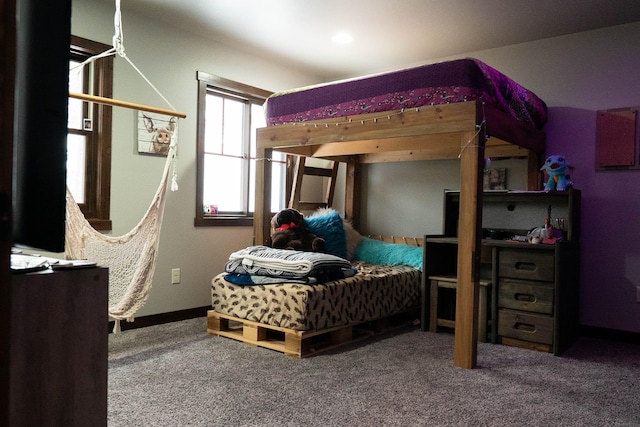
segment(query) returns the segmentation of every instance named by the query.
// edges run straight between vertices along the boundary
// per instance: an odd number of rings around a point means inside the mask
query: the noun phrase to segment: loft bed
[[[461,176],[456,314],[456,326],[454,342],[454,366],[473,369],[477,361],[477,325],[482,199],[482,172],[485,158],[528,157],[528,189],[540,189],[541,177],[539,170],[545,149],[545,133],[541,130],[546,120],[546,105],[533,93],[484,63],[473,59],[464,59],[413,68],[401,71],[278,93],[269,98],[266,105],[268,127],[257,130],[256,199],[254,226],[255,245],[268,245],[270,232],[271,174],[270,160],[274,150],[295,156],[327,159],[346,164],[345,217],[358,229],[361,203],[359,178],[361,165],[369,163],[446,159],[459,159]]]

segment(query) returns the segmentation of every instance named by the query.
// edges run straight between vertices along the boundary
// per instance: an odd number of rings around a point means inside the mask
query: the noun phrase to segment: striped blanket
[[[343,270],[352,270],[352,265],[345,259],[329,254],[269,248],[265,246],[252,246],[231,254],[225,266],[225,272],[231,273],[286,278],[301,278],[320,275],[328,271]]]

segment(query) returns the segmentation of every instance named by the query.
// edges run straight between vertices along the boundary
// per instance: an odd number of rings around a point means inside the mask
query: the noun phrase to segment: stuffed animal
[[[294,209],[288,208],[281,211],[274,215],[271,221],[272,228],[271,241],[271,247],[278,249],[286,249],[315,252],[324,252],[325,246],[325,240],[317,236],[307,229],[304,222],[302,213]]]
[[[549,177],[544,189],[546,191],[550,191],[554,190],[563,191],[567,190],[573,187],[573,183],[570,181],[570,177],[567,173],[569,168],[573,168],[567,162],[564,156],[558,155],[551,155],[546,160],[540,171],[546,171]]]

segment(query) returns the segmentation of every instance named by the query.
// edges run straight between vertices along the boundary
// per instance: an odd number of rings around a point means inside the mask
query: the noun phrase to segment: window
[[[93,227],[99,230],[111,230],[110,211],[111,133],[112,117],[111,107],[70,98],[67,147],[67,185],[87,219]],[[90,94],[111,98],[113,90],[113,55],[93,61],[90,65],[74,69],[73,68],[89,58],[112,47],[107,45],[78,37],[72,35],[69,80],[70,91]]]
[[[204,73],[198,72],[199,96],[198,109],[197,178],[196,213],[195,226],[212,225],[252,225],[255,200],[255,163],[261,159],[256,159],[256,129],[265,126],[263,103],[271,93]],[[272,162],[272,211],[276,212],[284,207],[286,175],[286,155],[274,152]]]

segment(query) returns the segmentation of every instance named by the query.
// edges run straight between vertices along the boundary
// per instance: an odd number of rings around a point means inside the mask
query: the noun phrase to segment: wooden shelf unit
[[[490,223],[498,235],[525,234],[528,229],[543,225],[550,206],[552,212],[561,212],[565,225],[564,238],[554,244],[536,244],[495,239],[481,239],[481,254],[477,257],[479,264],[478,293],[480,282],[488,278],[492,284],[488,319],[489,341],[550,352],[559,356],[577,337],[578,319],[579,277],[580,191],[574,189],[565,192],[484,192],[483,216],[488,212],[500,216],[501,209],[506,213],[504,218],[484,218],[483,223]],[[459,203],[459,193],[446,191],[444,206],[444,234],[436,236],[431,235],[425,236],[424,251],[424,269],[422,289],[422,330],[437,330],[437,313],[438,301],[431,301],[432,296],[439,298],[437,294],[432,293],[429,277],[443,275],[455,276],[457,272],[457,227]],[[533,223],[526,223],[541,213],[544,215]],[[502,221],[509,226],[495,228]]]
[[[437,332],[439,328],[444,328],[455,329],[455,294],[457,286],[457,277],[454,275],[435,275],[427,277],[430,284],[430,311],[429,328],[430,332]],[[489,314],[489,291],[491,287],[491,281],[488,279],[480,279],[479,284],[478,325],[478,341],[482,342],[486,342],[488,338]],[[441,296],[446,295],[447,290],[450,298],[441,298]]]

